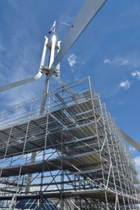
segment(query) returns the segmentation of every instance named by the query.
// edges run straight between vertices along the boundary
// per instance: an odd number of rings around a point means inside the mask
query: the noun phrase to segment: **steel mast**
[[[48,95],[49,89],[50,76],[54,75],[57,76],[59,72],[59,69],[55,70],[52,74],[50,74],[50,70],[54,61],[55,55],[55,51],[56,49],[58,53],[59,52],[60,46],[60,40],[56,46],[56,35],[54,34],[53,33],[50,44],[49,42],[48,44],[48,39],[45,35],[45,42],[42,57],[40,67],[41,65],[41,73],[45,73],[46,75],[46,77],[44,91],[41,104],[40,111],[40,115],[42,115],[43,114],[45,109],[46,101]],[[49,56],[48,67],[44,67],[46,54],[46,50],[48,47],[50,52]],[[32,178],[32,174],[29,174],[28,177],[26,191],[26,193],[28,193],[30,189],[29,185],[30,185]],[[35,162],[36,154],[36,152],[32,152],[31,161],[31,163]],[[59,68],[59,64],[58,63],[57,68]]]

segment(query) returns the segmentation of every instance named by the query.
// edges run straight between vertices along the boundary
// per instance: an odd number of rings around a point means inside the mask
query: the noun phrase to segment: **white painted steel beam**
[[[47,76],[46,74],[46,79],[45,83],[44,92],[41,105],[40,111],[40,115],[42,115],[44,111],[46,102],[47,94],[48,96],[49,88],[50,76]],[[55,52],[56,40],[56,35],[53,35],[52,38],[50,53],[49,64],[49,69],[51,68],[52,64],[54,61]],[[43,64],[42,66],[44,66]]]
[[[77,17],[76,18],[74,23],[69,32],[67,36],[62,44],[61,48],[55,59],[51,69],[51,70],[50,74],[53,71],[63,58],[65,55],[75,42],[85,29],[90,22],[100,9],[107,0],[85,0],[85,1]]]

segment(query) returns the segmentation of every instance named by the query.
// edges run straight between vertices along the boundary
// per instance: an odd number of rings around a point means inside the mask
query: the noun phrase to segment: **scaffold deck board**
[[[52,143],[55,144],[61,142],[61,131],[63,127],[64,136],[64,142],[72,140],[74,135],[77,139],[92,136],[97,134],[94,126],[93,113],[91,115],[91,105],[90,101],[86,101],[79,104],[76,104],[62,111],[61,109],[51,112],[50,111],[48,123],[47,143],[46,147],[52,146],[53,147]],[[30,122],[26,121],[21,123],[19,122],[15,125],[9,125],[9,127],[0,130],[0,140],[1,144],[0,151],[0,158],[9,157],[22,154],[24,147],[24,153],[30,153],[30,152],[44,149],[44,143],[46,139],[45,134],[47,118],[46,113],[44,116],[36,117],[30,120]],[[6,150],[7,146],[7,142],[6,144],[4,143],[8,141],[10,135],[10,141],[8,142],[8,149]],[[28,123],[30,123],[29,126],[28,133],[26,133]],[[66,115],[66,111],[71,117],[71,119]],[[63,119],[63,126],[61,120],[63,114],[64,121]],[[24,146],[26,140],[26,146]],[[86,113],[82,114],[85,111]]]
[[[0,169],[1,173],[1,177],[18,176],[20,172],[21,175],[35,173],[42,172],[42,170],[46,171],[53,170],[60,170],[61,168],[61,161],[63,161],[59,158],[55,158],[49,160],[49,159],[45,161],[31,163],[9,167],[2,168]],[[75,167],[74,169],[72,165],[73,164],[78,167],[86,167],[92,165],[98,165],[100,164],[98,151],[96,152],[91,152],[68,156],[64,157],[63,162],[63,168],[71,171],[75,171]],[[104,158],[102,158],[102,162],[106,162],[108,161]]]
[[[85,190],[81,191],[73,191],[63,192],[61,196],[64,198],[71,198],[75,197],[86,198],[90,198],[99,199],[101,201],[105,202],[105,198],[104,189],[99,190],[93,189],[95,190],[88,190],[90,191]],[[60,198],[60,192],[56,192],[46,193],[45,192],[41,194],[39,193],[35,194],[17,194],[16,196],[16,200],[18,201],[24,199],[40,199],[41,197],[46,198]],[[120,202],[123,202],[123,198],[124,198],[126,203],[127,203],[127,198],[131,198],[135,203],[140,203],[140,200],[135,197],[131,196],[118,194],[118,195]],[[116,197],[116,193],[115,192],[108,189],[108,190],[106,189],[107,194],[108,196],[109,202],[114,202]],[[12,196],[0,196],[0,200],[11,200],[12,198]]]

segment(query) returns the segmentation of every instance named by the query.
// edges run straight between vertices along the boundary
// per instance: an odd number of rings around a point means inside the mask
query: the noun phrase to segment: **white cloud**
[[[134,147],[130,146],[129,149],[130,153],[131,152],[137,151],[136,150]]]
[[[123,58],[124,57],[116,57],[113,61],[112,59],[112,64],[118,65],[122,66],[129,65],[129,61],[128,60]]]
[[[110,64],[110,60],[109,59],[105,59],[104,61],[105,65],[106,63]]]
[[[134,160],[137,166],[140,166],[140,156],[138,156],[134,158]]]
[[[109,59],[105,59],[104,62],[106,64],[111,64],[118,65],[122,66],[129,65],[129,61],[128,60],[123,58],[124,57],[115,57],[115,58],[111,60]]]
[[[127,80],[122,82],[118,85],[121,87],[125,89],[126,90],[130,88],[130,82]]]
[[[140,156],[138,156],[134,158],[134,163],[135,161],[137,171],[140,176]]]
[[[122,65],[127,65],[128,64],[128,60],[122,60],[121,66]]]
[[[120,66],[127,66],[131,69],[138,68],[140,68],[140,62],[139,55],[140,51],[138,50],[132,50],[132,51],[123,56],[119,56],[119,55],[114,57],[113,56],[111,60],[110,58],[110,64]]]
[[[76,63],[77,56],[75,54],[71,54],[68,58],[68,62],[71,67],[73,67]]]
[[[131,73],[131,75],[132,77],[137,79],[140,80],[140,71],[135,71]]]

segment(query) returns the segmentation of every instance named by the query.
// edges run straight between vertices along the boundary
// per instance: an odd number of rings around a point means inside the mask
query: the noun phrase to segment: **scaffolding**
[[[119,129],[112,118],[105,105],[100,98],[91,82],[90,77],[88,77],[78,81],[49,92],[44,113],[40,115],[40,111],[41,97],[36,97],[30,100],[17,105],[1,112],[0,117],[0,209],[39,209],[84,210],[105,209],[128,210],[136,209],[136,204],[140,204],[140,200],[138,194],[139,181],[136,167]]]

